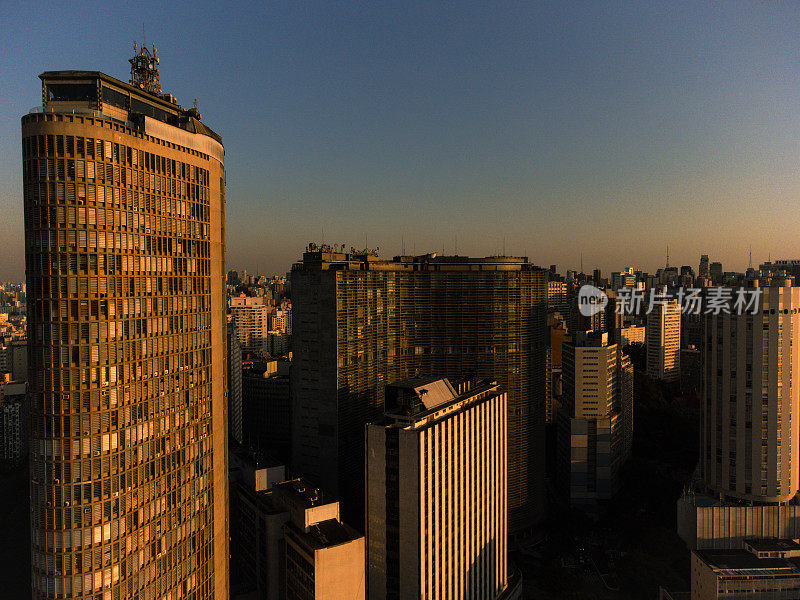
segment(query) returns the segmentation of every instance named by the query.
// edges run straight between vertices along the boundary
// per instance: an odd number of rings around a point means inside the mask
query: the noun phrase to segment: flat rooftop
[[[435,377],[421,377],[394,383],[386,386],[386,403],[387,409],[384,415],[392,422],[405,426],[412,422],[420,420],[450,405],[469,400],[481,394],[499,388],[495,380],[484,380],[478,381],[460,395],[447,378]]]
[[[295,535],[299,538],[309,547],[315,549],[320,549],[332,547],[347,543],[364,537],[353,528],[335,519],[322,521],[310,527],[308,532],[303,532],[294,528]]]
[[[172,95],[165,93],[157,94],[146,91],[98,71],[63,70],[42,72],[38,77],[42,80],[44,107],[53,107],[57,111],[60,104],[66,103],[72,105],[81,104],[102,109],[103,103],[125,109],[130,113],[141,113],[189,132],[205,135],[222,144],[222,140],[220,136],[200,121],[200,115],[196,110],[183,108],[177,103]],[[96,90],[103,90],[99,96]]]
[[[323,499],[321,490],[312,486],[302,479],[296,479],[276,484],[273,487],[274,490],[280,490],[287,494],[298,507],[305,509],[327,504]]]
[[[470,257],[455,255],[446,256],[435,253],[420,255],[402,255],[387,259],[381,259],[377,251],[369,249],[359,250],[351,248],[350,252],[336,251],[333,247],[310,245],[304,254],[301,261],[293,265],[292,270],[369,270],[392,271],[511,271],[526,270],[545,271],[539,267],[528,262],[528,258],[508,256]]]
[[[794,562],[783,558],[760,558],[742,548],[741,550],[699,550],[695,551],[699,558],[715,571],[727,571],[729,576],[768,575],[782,575],[793,574],[800,577],[800,571]]]
[[[757,552],[784,551],[795,551],[800,550],[800,543],[792,539],[772,538],[748,538],[743,541]]]

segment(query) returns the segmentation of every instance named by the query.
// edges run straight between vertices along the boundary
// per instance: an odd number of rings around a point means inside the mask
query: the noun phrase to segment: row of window
[[[202,306],[206,304],[203,296],[193,295],[191,296],[169,296],[82,300],[39,300],[31,305],[41,304],[40,318],[35,319],[39,322],[55,320],[67,321],[72,320],[86,321],[155,316],[162,317],[185,315],[189,313],[203,311]],[[179,326],[179,322],[175,322],[174,326]],[[181,321],[180,328],[185,325]]]
[[[82,158],[110,162],[115,164],[133,167],[147,171],[196,183],[209,186],[209,170],[129,146],[106,140],[67,135],[35,135],[23,137],[23,159],[42,158]]]
[[[101,228],[152,233],[176,232],[191,227],[185,221],[190,220],[208,222],[211,209],[196,200],[172,198],[157,194],[145,194],[114,187],[90,184],[42,184],[32,186],[26,209],[29,228],[51,228],[73,226]]]
[[[124,191],[127,196],[158,194],[184,200],[196,201],[208,206],[210,199],[209,188],[201,185],[167,177],[155,175],[140,171],[113,166],[109,164],[79,161],[52,159],[40,159],[23,162],[23,179],[31,186],[56,186],[56,193],[49,196],[52,201],[87,203],[85,202],[112,203],[115,194],[120,197]],[[39,199],[45,198],[40,192]],[[108,184],[104,189],[103,183]]]

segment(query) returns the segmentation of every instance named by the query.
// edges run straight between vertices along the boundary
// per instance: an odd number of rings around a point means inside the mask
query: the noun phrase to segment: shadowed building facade
[[[44,107],[22,117],[31,426],[30,469],[33,598],[101,599],[227,599],[228,593],[227,459],[224,216],[224,151],[220,137],[202,124],[196,109],[182,110],[170,95],[162,94],[151,68],[148,76],[129,85],[98,72],[66,71],[42,73]],[[144,49],[134,64],[154,67],[158,61]]]
[[[528,263],[526,258],[500,257],[475,258],[429,255],[381,260],[374,252],[346,253],[311,248],[292,269],[293,330],[292,407],[293,469],[342,499],[344,508],[354,524],[363,521],[364,453],[363,425],[383,418],[385,385],[413,377],[442,374],[456,378],[470,374],[495,379],[508,395],[508,465],[509,525],[512,532],[531,525],[543,514],[545,497],[544,446],[547,272]]]

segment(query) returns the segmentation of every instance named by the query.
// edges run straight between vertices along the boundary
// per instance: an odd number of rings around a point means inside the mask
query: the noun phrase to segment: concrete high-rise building
[[[11,373],[12,380],[20,382],[27,380],[28,358],[27,344],[25,340],[15,340],[10,343],[9,350],[9,369]]]
[[[701,255],[698,271],[698,277],[710,277],[710,272],[709,259],[708,255],[703,254],[705,255]]]
[[[272,307],[268,299],[262,296],[248,297],[230,297],[229,308],[237,333],[239,341],[244,351],[267,352],[269,324]]]
[[[322,492],[300,479],[285,481],[283,466],[273,465],[268,467],[234,453],[230,462],[237,465],[237,472],[231,474],[232,586],[238,597],[256,600],[336,600],[349,599],[364,600],[366,596],[365,538],[341,520],[338,502],[325,502]]]
[[[28,414],[28,402],[26,396],[26,383],[10,383],[0,387],[0,459],[12,464],[18,464],[28,453],[28,429],[29,425]]]
[[[800,287],[763,287],[762,308],[766,315],[706,314],[706,340],[703,364],[705,368],[701,442],[701,472],[705,483],[710,490],[725,497],[747,502],[778,503],[791,500],[798,491],[800,467],[798,455],[798,440],[800,420],[800,354],[797,347],[800,343]]]
[[[701,417],[700,480],[678,501],[678,530],[690,548],[736,548],[746,537],[800,538],[800,506],[790,502],[800,489],[798,444],[800,416],[800,288],[776,285],[761,288],[761,297],[756,313],[739,314],[730,306],[732,314],[706,314],[703,353],[703,384]]]
[[[466,382],[458,390],[446,379],[421,378],[388,386],[386,392],[386,419],[367,426],[367,562],[370,600],[448,597],[495,600],[510,592],[507,559],[507,398],[495,382],[483,382],[471,388]]]
[[[291,457],[291,437],[292,431],[289,362],[273,360],[268,362],[254,361],[252,366],[243,373],[242,381],[243,439],[247,446],[269,454],[284,464],[288,464]]]
[[[290,518],[284,526],[286,545],[286,567],[284,573],[287,600],[366,600],[365,538],[341,520],[339,502],[323,503],[319,490],[310,487],[300,479],[279,484],[274,487],[275,493],[289,510]]]
[[[167,598],[226,599],[228,595],[227,459],[224,204],[224,150],[220,137],[201,122],[197,109],[182,110],[171,95],[160,93],[156,58],[145,47],[131,60],[133,86],[96,71],[55,71],[41,74],[43,107],[21,117],[28,305],[32,579],[33,598],[125,599],[150,600]]]
[[[607,331],[608,324],[613,329],[613,324],[607,322],[607,318],[610,314],[605,310],[600,310],[590,315],[584,315],[581,311],[579,295],[572,295],[569,300],[568,327],[569,331],[573,334],[580,332],[592,331],[603,332]]]
[[[276,308],[271,311],[269,326],[270,331],[276,331],[288,334],[291,334],[291,305],[287,300],[281,303],[280,308]]]
[[[549,341],[547,350],[546,397],[546,423],[555,423],[562,391],[562,348],[564,343],[571,340],[566,327],[565,321],[556,313],[548,313],[548,331]]]
[[[239,444],[243,443],[242,375],[242,350],[234,324],[230,323],[227,326],[227,346],[228,352],[227,371],[228,393],[228,416],[230,437]]]
[[[778,277],[787,275],[794,277],[796,281],[800,281],[800,260],[794,259],[782,259],[759,264],[759,270],[763,277]]]
[[[699,550],[691,552],[691,571],[692,575],[691,600],[789,600],[800,597],[800,544],[790,539],[746,539],[740,549],[724,550]]]
[[[638,288],[637,281],[637,277],[632,267],[628,267],[620,272],[612,272],[611,281],[611,288],[615,291],[625,288],[630,289]]]
[[[647,317],[646,329],[647,361],[647,373],[650,378],[671,382],[680,381],[681,308],[676,299],[659,298],[653,305]]]
[[[547,272],[528,263],[526,258],[499,257],[475,258],[429,255],[382,260],[374,253],[347,254],[311,249],[291,270],[293,316],[292,409],[293,470],[343,500],[345,515],[355,506],[351,523],[363,519],[364,425],[382,417],[385,385],[412,377],[441,374],[456,377],[472,374],[497,380],[509,394],[509,515],[512,532],[532,525],[543,515],[545,496],[544,438]]]
[[[633,370],[629,357],[623,353],[620,346],[609,342],[609,333],[577,332],[574,342],[565,343],[562,350],[562,372],[563,384],[562,407],[558,414],[557,463],[558,486],[564,498],[572,504],[590,504],[609,499],[618,491],[621,483],[621,469],[630,457],[632,442]]]
[[[601,270],[599,269],[594,269],[592,278],[593,282],[596,287],[600,288],[603,286],[602,275]]]
[[[619,328],[616,330],[615,341],[623,347],[630,344],[640,344],[644,345],[646,342],[646,327],[642,326],[629,325],[629,326]]]
[[[559,312],[565,319],[569,317],[568,285],[566,281],[553,279],[548,281],[548,310],[553,310]]]
[[[722,284],[723,274],[723,268],[721,262],[711,262],[709,268],[709,275],[714,285],[718,285]]]

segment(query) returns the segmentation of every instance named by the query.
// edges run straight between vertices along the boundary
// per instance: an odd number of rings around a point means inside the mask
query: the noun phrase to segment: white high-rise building
[[[659,298],[653,304],[647,318],[646,332],[647,356],[647,373],[650,378],[671,382],[678,381],[680,377],[681,308],[676,299]]]
[[[280,307],[277,307],[272,311],[270,319],[270,331],[279,331],[287,334],[291,334],[291,305],[287,300],[281,303]]]
[[[800,538],[800,506],[792,502],[800,489],[800,454],[797,449],[800,436],[800,287],[778,284],[762,288],[758,309],[740,314],[731,305],[731,314],[705,314],[704,363],[700,450],[700,480],[678,501],[678,532],[691,548],[739,548],[744,539],[753,537]]]
[[[560,490],[564,498],[573,504],[590,504],[611,498],[619,489],[621,482],[621,469],[630,457],[632,444],[633,371],[629,357],[622,352],[619,344],[609,343],[609,334],[597,332],[577,332],[575,341],[565,343],[562,349],[562,381],[563,387],[562,406],[558,414],[558,478]]]
[[[229,303],[229,309],[235,325],[239,341],[243,350],[252,351],[265,351],[268,341],[269,323],[272,309],[267,298],[263,297],[231,297]]]
[[[800,307],[800,287],[763,287],[762,310],[756,315],[706,315],[705,378],[701,438],[701,471],[707,488],[726,497],[749,502],[785,502],[795,497],[799,484],[798,443],[800,420],[800,320],[797,314]]]
[[[367,456],[366,512],[369,596],[373,600],[416,598],[464,598],[493,600],[510,591],[507,563],[507,397],[494,382],[483,382],[469,390],[466,383],[457,391],[448,380],[426,378],[399,383],[386,387],[386,420],[366,426]]]
[[[566,281],[552,280],[548,280],[548,309],[557,311],[560,313],[566,318],[569,312],[568,295],[568,284]]]

